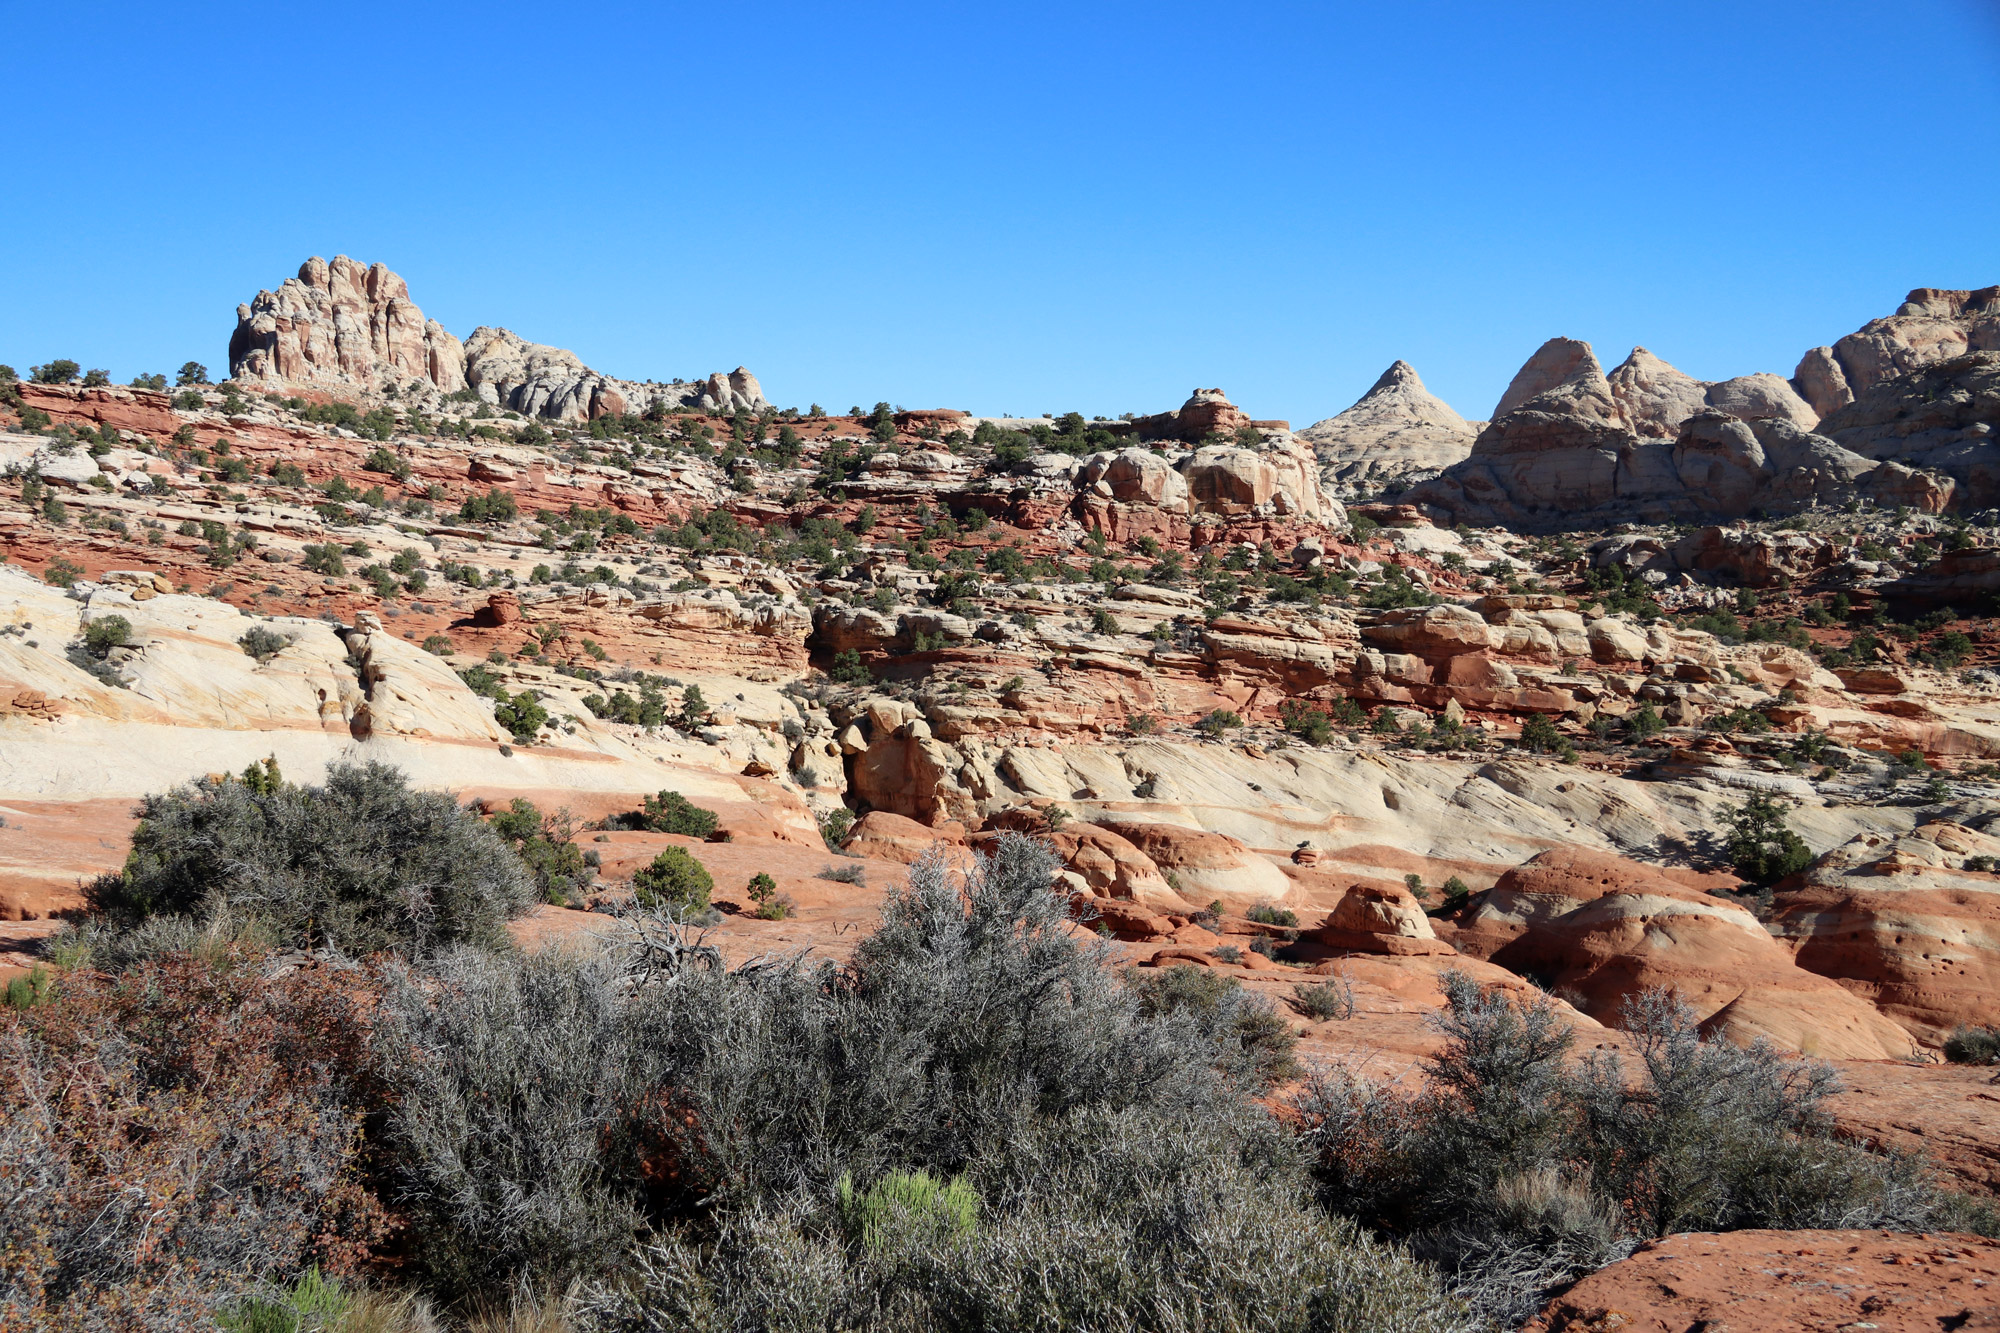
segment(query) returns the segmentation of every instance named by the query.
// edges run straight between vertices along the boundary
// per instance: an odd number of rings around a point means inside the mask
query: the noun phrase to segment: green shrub
[[[967,1238],[977,1227],[979,1197],[962,1176],[943,1183],[922,1170],[914,1172],[890,1172],[862,1191],[855,1190],[851,1176],[843,1175],[837,1185],[837,1211],[849,1237],[867,1251],[879,1251],[915,1230],[934,1232],[939,1240]]]
[[[669,847],[662,850],[649,865],[640,869],[634,876],[633,887],[640,903],[648,907],[660,907],[691,916],[699,916],[709,911],[713,880],[706,868],[686,850],[678,847]]]
[[[128,619],[118,614],[95,618],[84,627],[83,642],[86,649],[92,656],[103,659],[112,648],[130,644],[132,636],[132,626]]]
[[[818,823],[823,842],[831,850],[839,851],[851,831],[855,820],[854,812],[843,807],[838,808],[819,818]]]
[[[261,664],[267,662],[288,647],[292,641],[290,637],[280,634],[262,625],[254,626],[239,638],[238,642],[243,651]]]
[[[44,964],[36,962],[27,973],[10,978],[5,988],[4,1001],[7,1007],[18,1010],[26,1009],[47,1003],[54,991],[54,978]]]
[[[331,766],[323,786],[279,785],[262,793],[241,782],[204,780],[143,798],[125,867],[90,884],[86,892],[91,909],[127,931],[159,915],[208,920],[232,913],[262,922],[285,944],[304,948],[333,947],[352,956],[393,949],[417,954],[460,941],[498,948],[507,945],[505,922],[533,901],[532,890],[516,859],[481,819],[457,806],[447,793],[411,790],[399,770],[373,763]]]
[[[1312,745],[1325,745],[1332,739],[1333,720],[1325,710],[1311,706],[1297,700],[1285,700],[1280,707],[1281,726],[1290,734]]]
[[[1982,1065],[2000,1064],[2000,1028],[1975,1026],[1959,1026],[1947,1037],[1944,1046],[1944,1053],[1948,1061],[1961,1064]]]
[[[1812,851],[1786,823],[1784,805],[1770,795],[1756,795],[1727,816],[1729,854],[1737,873],[1752,883],[1765,886],[1804,869],[1814,860]]]
[[[495,721],[511,733],[516,743],[531,744],[550,716],[533,691],[524,690],[509,697],[503,689],[496,697]]]
[[[1206,714],[1194,724],[1196,730],[1209,737],[1218,738],[1228,731],[1243,726],[1242,720],[1234,711],[1218,709]]]
[[[716,831],[718,818],[715,811],[694,805],[678,792],[663,790],[655,796],[645,797],[642,810],[635,818],[636,826],[650,831],[704,839]]]
[[[1283,908],[1271,903],[1259,903],[1253,905],[1246,913],[1247,919],[1256,922],[1284,927],[1297,927],[1298,918],[1295,912],[1288,908]]]
[[[576,821],[567,808],[546,816],[531,802],[523,798],[513,798],[508,809],[491,817],[490,826],[512,847],[534,883],[540,898],[555,904],[576,904],[594,876],[582,850],[575,845]]]

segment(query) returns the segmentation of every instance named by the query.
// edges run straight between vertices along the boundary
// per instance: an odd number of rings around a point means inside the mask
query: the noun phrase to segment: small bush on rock
[[[682,848],[670,847],[661,851],[649,865],[640,869],[634,876],[633,885],[640,903],[648,907],[666,908],[692,917],[698,917],[710,911],[710,894],[713,888],[713,877],[699,861]]]
[[[644,798],[643,811],[626,819],[649,831],[704,839],[716,831],[718,820],[716,812],[693,804],[678,792],[663,790],[656,795]]]
[[[2000,1027],[1961,1026],[1953,1031],[1946,1039],[1943,1050],[1947,1060],[1953,1063],[1980,1065],[2000,1064]]]

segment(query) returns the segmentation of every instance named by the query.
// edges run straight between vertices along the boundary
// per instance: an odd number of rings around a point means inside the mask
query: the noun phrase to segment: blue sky
[[[667,378],[749,365],[778,404],[953,406],[985,413],[1158,411],[1211,384],[1254,413],[1305,423],[1343,409],[1399,356],[1467,417],[1485,416],[1520,362],[1549,335],[1588,338],[1609,366],[1637,342],[1701,378],[1793,368],[1800,353],[1892,310],[1909,287],[2000,284],[2000,5],[1962,0],[1637,4],[1092,4],[1055,5],[243,5],[0,5],[8,46],[0,102],[14,148],[0,210],[0,360],[18,367],[64,355],[124,377],[197,358],[221,370],[235,305],[290,275],[309,253],[388,262],[422,307],[462,336],[484,322],[569,348],[613,375]]]

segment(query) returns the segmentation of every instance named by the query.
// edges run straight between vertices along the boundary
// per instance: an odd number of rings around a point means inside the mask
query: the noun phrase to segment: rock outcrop
[[[2000,1242],[1974,1235],[1822,1230],[1745,1230],[1720,1233],[1691,1232],[1666,1236],[1567,1288],[1526,1328],[1526,1333],[1695,1333],[1794,1333],[1819,1329],[1975,1330],[1995,1327],[1992,1292],[2000,1285]]]
[[[1640,522],[1686,522],[1780,514],[1866,496],[1887,503],[1910,503],[1911,492],[1930,493],[1936,508],[1944,506],[1948,487],[1914,485],[1910,468],[1865,457],[1797,424],[1812,414],[1800,404],[1788,404],[1768,376],[1701,385],[1649,356],[1620,366],[1622,389],[1606,377],[1587,343],[1554,338],[1535,354],[1517,375],[1467,458],[1404,496],[1455,521],[1546,531]],[[1701,388],[1701,405],[1679,421],[1672,439],[1642,434],[1634,423],[1656,431],[1694,402],[1695,388]],[[1746,419],[1738,413],[1768,409],[1774,414]]]
[[[1629,357],[1607,376],[1613,394],[1625,412],[1633,432],[1643,438],[1675,439],[1685,421],[1699,412],[1714,410],[1745,421],[1775,417],[1808,432],[1818,426],[1818,415],[1784,378],[1766,372],[1717,382],[1696,381],[1642,347],[1635,347]]]
[[[1572,1003],[1598,1021],[1615,1026],[1623,1004],[1647,989],[1669,989],[1693,1007],[1705,1030],[1745,1043],[1762,1036],[1784,1047],[1830,1058],[1891,1060],[1913,1051],[1911,1036],[1840,984],[1802,968],[1747,909],[1678,881],[1657,868],[1576,848],[1560,848],[1542,854],[1508,872],[1469,905],[1451,941],[1460,949],[1572,993]]]
[[[371,394],[415,380],[449,394],[465,387],[465,351],[459,341],[434,320],[427,320],[411,298],[405,280],[380,263],[366,266],[341,254],[330,263],[315,255],[275,291],[260,291],[251,302],[240,306],[228,353],[231,377],[262,386],[352,389]]]
[[[2000,451],[1994,447],[2000,432],[2000,350],[1982,350],[1935,361],[1863,389],[1853,401],[1827,416],[1820,430],[1842,448],[1859,456],[1942,473],[1957,483],[1956,509],[1981,509],[2000,505]]]
[[[229,354],[231,377],[261,387],[372,395],[413,390],[448,395],[470,387],[488,404],[549,420],[579,422],[614,413],[640,413],[657,404],[723,414],[770,408],[755,377],[743,368],[699,382],[620,381],[589,368],[571,351],[528,342],[504,328],[481,326],[464,344],[413,304],[405,280],[380,263],[367,266],[341,255],[330,262],[308,258],[296,277],[240,306]]]
[[[572,351],[526,341],[507,329],[482,326],[466,341],[466,380],[484,401],[531,416],[560,421],[584,421],[608,414],[641,413],[656,404],[668,406],[695,406],[709,412],[759,411],[769,407],[754,376],[742,367],[726,376],[717,373],[701,384],[678,381],[660,384],[618,380],[586,367]]]
[[[1972,352],[2000,351],[2000,286],[1976,290],[1914,289],[1894,315],[1874,320],[1831,346],[1811,348],[1799,362],[1791,385],[1824,418],[1892,379]]]
[[[2000,1025],[2000,874],[1967,866],[1991,866],[2000,851],[2000,839],[1948,821],[1933,821],[1900,838],[1881,833],[1862,834],[1819,859],[1797,887],[1783,887],[1773,901],[1773,930],[1793,944],[1799,965],[1828,977],[1934,1043],[1958,1025]]]
[[[1427,478],[1464,459],[1471,450],[1478,429],[1426,389],[1414,368],[1398,359],[1360,400],[1344,411],[1298,432],[1298,437],[1311,446],[1320,463],[1325,484],[1344,497],[1404,487]]]

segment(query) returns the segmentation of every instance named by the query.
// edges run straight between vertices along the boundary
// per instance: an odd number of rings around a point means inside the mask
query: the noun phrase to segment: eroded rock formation
[[[380,263],[366,266],[343,255],[330,262],[313,256],[275,291],[264,291],[239,308],[228,355],[231,377],[264,388],[372,395],[415,391],[451,395],[470,386],[486,403],[547,420],[580,423],[606,414],[642,412],[653,406],[688,407],[725,414],[769,409],[756,378],[743,368],[702,381],[643,382],[614,379],[588,367],[571,351],[528,342],[504,328],[480,326],[464,344],[413,304],[405,280]]]
[[[1414,368],[1399,359],[1376,381],[1367,394],[1343,412],[1298,431],[1298,437],[1310,445],[1319,459],[1326,484],[1344,497],[1401,487],[1423,480],[1466,458],[1479,429],[1426,389]]]

